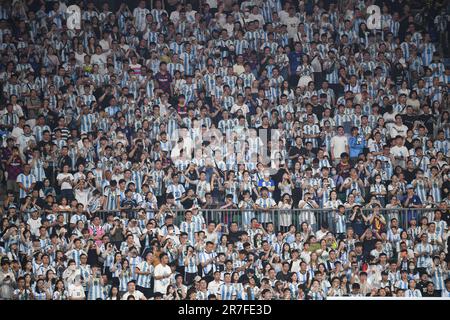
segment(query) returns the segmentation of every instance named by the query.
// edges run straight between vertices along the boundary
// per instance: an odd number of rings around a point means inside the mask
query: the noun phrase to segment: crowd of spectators
[[[130,299],[201,300],[320,300],[338,296],[450,297],[449,267],[450,145],[449,87],[450,68],[443,63],[448,56],[448,31],[449,9],[440,1],[426,2],[426,10],[412,11],[408,1],[289,1],[273,0],[139,1],[136,7],[88,1],[5,0],[0,3],[0,112],[2,205],[0,231],[0,300],[126,300]],[[73,28],[66,8],[73,3],[81,7],[81,29]],[[380,7],[380,29],[372,29],[366,8],[374,3]]]

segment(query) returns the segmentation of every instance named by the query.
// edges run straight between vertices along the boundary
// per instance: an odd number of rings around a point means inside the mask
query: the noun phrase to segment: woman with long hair
[[[112,285],[107,300],[121,300],[121,295],[118,287],[114,285]]]
[[[231,282],[235,290],[236,294],[236,300],[243,300],[244,296],[244,290],[243,283],[239,281],[240,277],[238,272],[233,272],[231,276]]]
[[[114,260],[110,268],[110,269],[112,276],[112,285],[119,287],[120,283],[119,277],[120,277],[122,269],[122,256],[120,252],[116,252],[114,255]]]
[[[51,295],[50,293],[48,284],[45,283],[44,279],[38,279],[36,283],[35,289],[32,291],[32,295],[34,300],[49,300],[51,299]]]
[[[119,290],[121,294],[124,294],[127,290],[128,282],[132,280],[132,274],[130,265],[129,260],[125,259],[122,261],[122,265],[121,270],[119,274]]]
[[[319,257],[317,253],[318,252],[312,252],[310,256],[309,269],[314,272],[317,271],[318,271],[319,261]]]
[[[323,300],[325,299],[325,295],[321,287],[320,282],[316,279],[314,279],[311,284],[311,287],[307,294],[307,300]]]
[[[450,115],[449,111],[445,110],[447,111],[443,111],[440,116],[435,127],[436,133],[437,135],[437,129],[442,130],[444,131],[444,135],[446,139],[450,139]]]
[[[286,243],[283,244],[282,249],[281,255],[280,257],[282,261],[286,261],[291,259],[291,248],[290,244],[286,242]]]
[[[363,22],[359,24],[359,30],[358,32],[359,42],[363,47],[367,47],[369,40],[370,31],[367,27],[366,23]]]
[[[57,279],[55,283],[55,288],[53,292],[52,299],[53,300],[68,300],[68,292],[65,288],[65,285],[63,280],[61,279]]]
[[[274,254],[270,262],[271,265],[277,274],[282,268],[281,257],[275,254]]]
[[[254,235],[253,240],[253,244],[254,248],[260,248],[262,244],[263,238],[262,234],[258,233]]]
[[[62,277],[64,271],[67,267],[66,256],[65,256],[63,251],[59,250],[56,250],[55,255],[55,257],[52,263],[52,266],[55,270],[58,277]]]
[[[163,300],[180,300],[180,298],[177,294],[176,289],[173,285],[170,285],[167,287],[166,294],[163,295]]]
[[[300,80],[298,81],[300,81],[302,77],[307,77],[311,78],[311,82],[315,83],[314,82],[314,70],[311,65],[308,55],[304,55],[303,54],[301,63],[297,68],[296,73]],[[309,88],[309,84],[311,83],[308,83],[308,90]],[[300,86],[300,83],[297,85]]]
[[[289,210],[292,209],[292,199],[289,193],[284,193],[281,198],[281,199],[278,204],[278,209],[280,209],[279,214],[279,223],[280,227],[284,232],[288,230],[288,226],[292,224],[292,212]],[[289,189],[291,184],[292,183],[289,183]]]

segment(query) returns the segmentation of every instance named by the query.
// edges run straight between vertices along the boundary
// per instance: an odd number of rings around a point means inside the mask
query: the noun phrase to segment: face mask
[[[379,183],[381,182],[381,179],[376,179],[376,182]]]

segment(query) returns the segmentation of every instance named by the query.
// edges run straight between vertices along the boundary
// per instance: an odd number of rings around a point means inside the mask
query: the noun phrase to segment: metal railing
[[[252,218],[256,218],[263,225],[270,222],[274,224],[275,230],[285,229],[291,224],[296,226],[298,231],[303,222],[307,222],[312,227],[313,231],[318,230],[325,222],[333,233],[336,231],[336,222],[337,210],[333,209],[293,209],[283,210],[279,209],[261,210],[219,209],[199,209],[198,214],[202,215],[206,223],[213,222],[222,224],[228,226],[232,223],[236,223],[240,229],[244,229],[248,228]],[[402,208],[390,209],[382,208],[378,211],[384,218],[388,226],[392,218],[398,219],[398,226],[404,229],[408,228],[412,219],[416,220],[419,227],[421,217],[427,217],[429,222],[433,220],[435,208]],[[91,217],[98,216],[105,222],[108,215],[119,216],[125,215],[127,219],[138,218],[139,207],[135,209],[119,210],[110,210],[112,211],[101,210],[87,215]],[[166,210],[162,212],[163,215],[170,214],[174,215],[174,223],[178,225],[183,221],[187,210]],[[353,214],[353,210],[349,209],[345,211],[345,221],[347,227],[353,224],[351,218]],[[374,209],[366,208],[362,208],[360,213],[368,218],[374,211]],[[62,212],[65,217],[65,221],[69,222],[75,212]],[[159,210],[151,211],[147,211],[147,218],[153,218],[158,215]]]

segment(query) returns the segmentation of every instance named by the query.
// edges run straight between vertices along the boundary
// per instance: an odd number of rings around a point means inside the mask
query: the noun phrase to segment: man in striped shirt
[[[236,298],[237,293],[234,286],[231,283],[231,274],[229,273],[225,273],[224,278],[224,283],[220,285],[218,291],[217,296],[218,294],[218,299],[223,300],[235,300]]]
[[[152,296],[153,292],[152,288],[154,268],[153,262],[154,260],[153,253],[149,252],[145,257],[145,260],[139,263],[136,267],[137,280],[136,284],[138,290],[142,292],[147,299],[148,299]]]
[[[30,164],[25,164],[23,167],[23,172],[17,176],[17,180],[16,180],[19,187],[19,198],[22,199],[29,195],[33,189],[36,183],[36,179],[32,173],[31,175],[31,168]]]
[[[199,261],[202,267],[203,275],[209,280],[211,280],[216,267],[215,265],[217,254],[214,250],[213,252],[214,245],[212,242],[208,241],[206,244],[205,248],[199,255]]]

